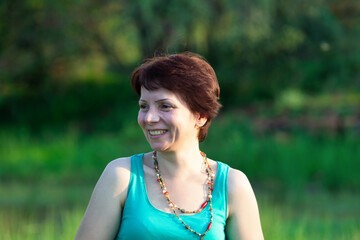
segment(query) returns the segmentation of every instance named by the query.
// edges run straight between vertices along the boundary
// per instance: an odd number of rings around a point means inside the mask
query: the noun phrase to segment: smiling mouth
[[[163,134],[167,132],[167,130],[149,130],[150,137],[151,136],[158,136]]]

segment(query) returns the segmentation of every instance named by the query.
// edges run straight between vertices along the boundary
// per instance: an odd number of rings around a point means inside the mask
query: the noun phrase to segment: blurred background
[[[204,56],[214,68],[220,82],[222,111],[213,122],[208,137],[201,146],[210,158],[225,162],[245,173],[253,185],[258,201],[265,239],[360,239],[360,178],[358,173],[360,166],[360,2],[355,0],[261,0],[257,1],[213,0],[181,1],[139,0],[125,1],[102,0],[57,1],[35,0],[1,0],[0,5],[0,239],[73,239],[95,184],[107,163],[116,158],[151,151],[136,122],[138,108],[137,99],[129,84],[131,73],[145,58],[159,54],[192,51]]]

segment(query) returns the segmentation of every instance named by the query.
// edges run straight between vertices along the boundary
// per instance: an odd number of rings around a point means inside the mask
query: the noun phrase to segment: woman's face
[[[198,142],[198,128],[196,124],[198,120],[196,116],[190,110],[184,102],[174,93],[166,89],[148,90],[143,87],[141,89],[141,94],[139,102],[140,109],[138,115],[138,122],[142,129],[152,149],[159,151],[173,151],[185,147],[189,144],[193,144]]]

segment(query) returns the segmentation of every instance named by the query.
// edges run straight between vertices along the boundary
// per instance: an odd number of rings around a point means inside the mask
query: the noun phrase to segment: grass
[[[44,184],[42,185],[36,185],[25,183],[9,183],[0,185],[0,239],[9,240],[23,240],[42,239],[46,240],[59,239],[74,239],[77,228],[83,216],[85,208],[90,196],[93,186],[64,186]]]
[[[78,182],[92,182],[97,179],[108,162],[121,156],[127,156],[148,149],[146,142],[142,139],[141,130],[133,123],[120,132],[105,133],[88,135],[79,132],[78,128],[70,128],[64,131],[54,130],[46,130],[36,136],[30,134],[26,130],[16,130],[0,132],[0,179],[10,180],[35,181],[35,182],[44,181],[69,183]]]
[[[358,204],[360,198],[360,194],[352,194],[344,192],[336,195],[323,192],[313,194],[309,193],[298,195],[288,195],[280,200],[270,193],[256,191],[260,210],[263,230],[266,239],[291,239],[295,240],[314,239],[354,240],[360,238],[360,208]],[[26,186],[19,184],[1,187],[1,197],[7,191],[7,199],[2,198],[0,209],[0,239],[7,240],[30,240],[34,239],[41,240],[73,239],[84,212],[93,186],[75,186],[70,187],[45,185],[41,186]],[[12,199],[24,198],[24,189],[28,189],[26,201],[13,203]],[[36,191],[38,195],[30,195],[31,190]]]
[[[294,130],[291,132],[276,132],[269,134],[262,134],[255,133],[252,129],[250,121],[245,119],[239,120],[235,116],[231,115],[219,119],[216,123],[216,127],[211,129],[203,149],[214,159],[220,159],[235,168],[244,171],[252,181],[258,182],[269,187],[275,187],[287,191],[293,191],[305,190],[308,188],[317,188],[338,191],[345,188],[350,189],[359,188],[360,182],[356,169],[360,169],[360,160],[359,136],[350,132],[342,136],[312,135],[304,131]]]
[[[82,218],[83,212],[82,208],[68,209],[55,209],[51,208],[49,209],[43,209],[39,212],[34,210],[24,214],[24,212],[18,209],[2,210],[3,214],[0,218],[0,238],[4,240],[28,240],[37,239],[41,240],[64,239],[74,239],[77,227]],[[40,218],[39,214],[42,215]]]
[[[288,133],[284,132],[278,132],[271,134],[257,134],[252,130],[251,122],[238,118],[234,115],[229,114],[222,116],[214,122],[208,137],[201,147],[207,154],[211,158],[225,162],[247,174],[251,181],[258,183],[268,188],[275,188],[281,191],[304,190],[309,188],[322,189],[333,191],[359,189],[360,183],[356,169],[360,169],[360,160],[359,136],[351,133],[336,137],[332,136],[313,136],[301,131]],[[79,131],[76,127],[62,131],[46,130],[34,136],[23,130],[0,131],[0,179],[8,181],[16,180],[17,181],[77,183],[82,184],[95,182],[108,162],[116,158],[142,152],[151,151],[135,120],[130,122],[121,130],[114,132],[104,132],[92,134],[86,134]]]
[[[358,205],[359,195],[355,195],[344,193],[338,195],[334,195],[326,193],[307,194],[303,194],[297,197],[274,202],[260,198],[259,204],[260,208],[264,234],[267,239],[337,239],[358,239],[360,235],[360,224],[359,219],[360,208]]]

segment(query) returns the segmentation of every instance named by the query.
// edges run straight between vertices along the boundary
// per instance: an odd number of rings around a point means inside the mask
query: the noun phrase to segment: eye
[[[148,109],[148,105],[143,103],[139,104],[140,109],[143,110],[147,110]]]
[[[169,111],[173,109],[174,107],[172,105],[168,104],[161,104],[161,108],[166,111]]]

